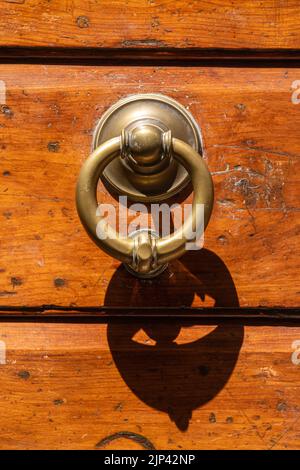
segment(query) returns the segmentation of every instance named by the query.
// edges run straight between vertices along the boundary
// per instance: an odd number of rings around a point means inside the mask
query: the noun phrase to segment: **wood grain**
[[[86,49],[90,48],[163,49],[175,48],[180,49],[202,48],[235,49],[278,49],[285,50],[300,48],[300,23],[299,2],[295,0],[280,2],[269,0],[260,3],[249,0],[222,0],[206,1],[176,0],[171,2],[167,0],[91,0],[87,3],[82,1],[52,0],[51,2],[44,0],[0,0],[0,46],[80,48]]]
[[[183,306],[208,307],[297,307],[299,303],[299,143],[300,106],[292,103],[293,84],[300,76],[300,69],[267,68],[171,67],[117,67],[38,65],[1,65],[0,76],[7,88],[6,104],[1,106],[0,121],[0,215],[1,221],[0,304],[14,307],[52,305],[69,307],[179,307]],[[215,190],[215,204],[212,218],[205,235],[205,250],[187,255],[171,265],[166,273],[154,281],[142,282],[133,278],[113,259],[106,255],[91,242],[78,220],[74,199],[75,185],[81,165],[90,151],[93,128],[104,111],[120,97],[133,93],[154,91],[169,95],[178,100],[190,110],[202,128],[205,158],[213,175]],[[98,199],[116,203],[101,185]]]
[[[108,325],[100,324],[0,323],[0,372],[1,388],[0,449],[137,449],[153,447],[159,449],[300,449],[299,355],[294,341],[300,341],[300,328],[295,326],[244,326],[231,323],[215,325],[193,325],[174,320],[167,322],[112,322]]]

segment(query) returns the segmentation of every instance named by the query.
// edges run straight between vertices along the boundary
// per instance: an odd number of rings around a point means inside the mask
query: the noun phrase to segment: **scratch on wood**
[[[149,39],[133,40],[126,40],[122,41],[122,46],[127,47],[139,47],[143,46],[150,47],[166,47],[166,45],[164,41],[148,38]]]
[[[6,363],[6,345],[5,341],[0,340],[0,365],[5,365]]]
[[[0,297],[3,297],[16,295],[16,292],[12,291],[8,291],[4,290],[6,291],[0,291]]]
[[[212,172],[210,173],[214,176],[215,175],[219,175],[226,174],[232,171],[234,171],[234,169],[230,169],[230,168],[229,164],[226,164],[226,168],[223,170]]]
[[[289,153],[291,152],[280,151],[276,151],[272,149],[263,147],[246,145],[245,146],[235,145],[226,145],[214,144],[213,147],[218,147],[222,148],[235,149],[246,151],[256,151],[266,153],[277,156],[284,156],[288,157],[299,158],[299,154]]]
[[[25,2],[25,0],[2,0],[3,2],[8,3],[24,4]]]
[[[268,450],[272,450],[282,439],[296,424],[299,420],[299,416],[298,416],[292,425],[288,426],[281,435],[277,438],[273,438],[270,440],[270,444],[271,444],[268,449]]]

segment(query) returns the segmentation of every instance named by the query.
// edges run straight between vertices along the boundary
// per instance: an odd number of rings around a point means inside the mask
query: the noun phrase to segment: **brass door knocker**
[[[139,277],[154,277],[164,270],[168,262],[183,255],[186,250],[186,244],[191,241],[199,231],[197,215],[198,207],[202,206],[204,219],[202,225],[203,231],[208,224],[213,206],[213,185],[210,173],[202,157],[201,135],[198,126],[189,112],[181,105],[171,98],[157,94],[142,94],[128,97],[116,103],[101,118],[96,128],[93,143],[94,150],[84,163],[79,176],[76,192],[77,211],[84,227],[94,242],[107,253],[123,262],[131,272]],[[99,213],[96,193],[99,178],[103,179],[109,187],[119,194],[128,196],[130,200],[150,202],[165,200],[181,191],[191,179],[194,190],[194,196],[191,214],[175,232],[161,238],[153,230],[143,229],[137,230],[125,237],[120,235]]]

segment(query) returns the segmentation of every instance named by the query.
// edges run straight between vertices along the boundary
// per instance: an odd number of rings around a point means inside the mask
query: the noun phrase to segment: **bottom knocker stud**
[[[157,233],[152,230],[146,229],[140,229],[129,234],[129,237],[133,239],[134,243],[133,252],[132,256],[133,260],[131,264],[125,263],[126,269],[133,275],[142,279],[150,279],[155,277],[164,272],[168,265],[168,264],[157,265],[157,257],[156,240],[160,238]]]

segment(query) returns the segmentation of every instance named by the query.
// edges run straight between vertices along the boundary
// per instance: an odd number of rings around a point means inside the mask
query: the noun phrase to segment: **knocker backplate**
[[[93,150],[106,141],[114,137],[121,135],[123,129],[135,122],[141,121],[145,119],[151,119],[159,121],[171,131],[173,137],[182,140],[187,143],[201,155],[202,153],[202,142],[200,129],[193,117],[182,105],[173,99],[163,95],[157,94],[138,94],[126,97],[117,102],[105,112],[99,121],[94,131],[93,144]],[[188,173],[182,165],[178,165],[177,171],[174,179],[168,188],[164,188],[162,192],[157,194],[142,193],[139,189],[135,188],[128,178],[120,157],[115,159],[106,167],[102,178],[105,185],[113,192],[119,195],[125,195],[131,200],[145,202],[151,202],[164,200],[173,196],[182,190],[190,181]]]

